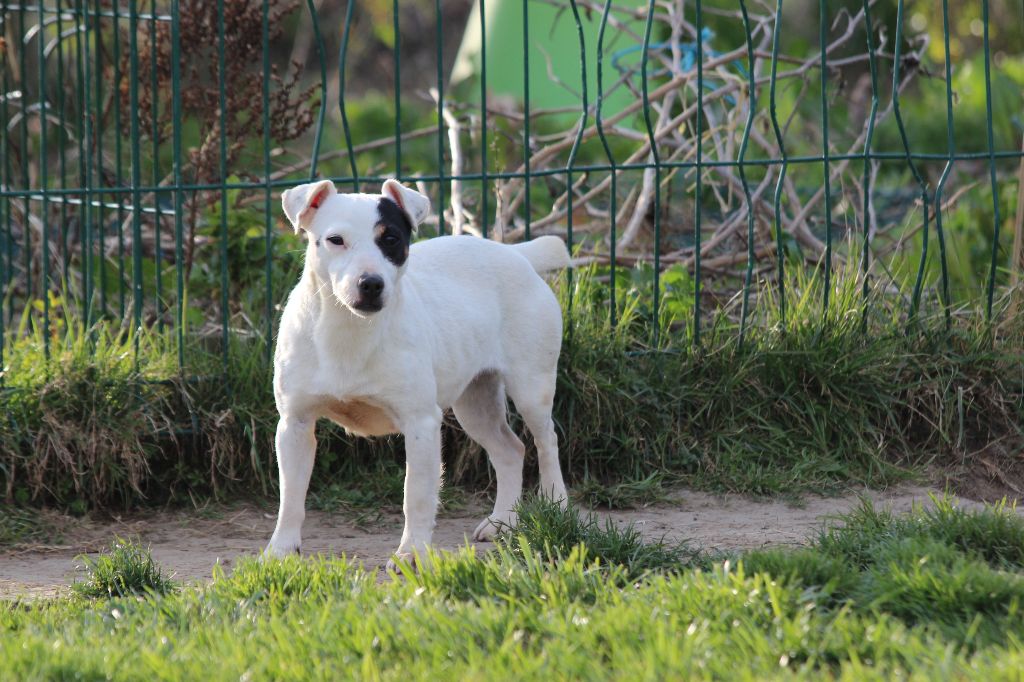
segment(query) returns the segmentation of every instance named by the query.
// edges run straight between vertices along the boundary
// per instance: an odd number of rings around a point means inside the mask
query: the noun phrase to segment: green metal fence
[[[216,339],[226,359],[240,313],[270,353],[276,307],[290,283],[275,275],[273,262],[297,247],[279,230],[278,192],[326,172],[341,189],[374,191],[386,176],[419,183],[442,210],[430,231],[439,234],[471,228],[487,238],[528,238],[544,231],[564,235],[609,283],[609,311],[614,317],[624,270],[650,263],[650,314],[656,330],[667,290],[661,279],[669,267],[686,272],[692,306],[686,330],[695,344],[715,299],[708,282],[734,283],[739,296],[738,334],[745,336],[759,280],[774,278],[782,318],[786,316],[788,252],[801,243],[801,263],[814,262],[824,279],[822,309],[827,310],[840,246],[844,277],[861,272],[867,298],[879,201],[902,201],[921,257],[906,299],[909,320],[931,299],[949,315],[957,301],[950,287],[944,212],[956,168],[985,175],[957,196],[991,192],[990,247],[984,279],[983,314],[990,318],[1005,253],[999,190],[1010,187],[1020,158],[1018,117],[1003,136],[992,96],[1008,90],[990,45],[991,31],[1019,32],[1021,8],[999,8],[1019,24],[993,26],[988,0],[980,3],[980,51],[984,105],[983,125],[958,136],[956,71],[970,68],[954,55],[950,14],[969,11],[960,3],[932,3],[942,22],[942,73],[927,73],[918,40],[907,32],[908,9],[899,2],[776,2],[774,7],[746,2],[533,0],[517,3],[479,0],[469,21],[479,23],[479,51],[469,56],[471,85],[450,83],[445,37],[466,27],[445,25],[446,3],[433,0],[433,20],[405,26],[398,0],[390,3],[391,56],[372,73],[353,73],[349,52],[383,3],[348,2],[328,29],[320,16],[329,8],[308,0],[294,12],[278,1],[38,0],[0,3],[2,55],[0,70],[0,357],[31,320],[49,332],[56,316],[172,330],[182,368],[194,337]],[[530,19],[552,11],[574,30],[576,82],[560,84],[575,95],[578,107],[545,111],[530,97],[530,83],[549,54],[541,48],[553,30]],[[389,81],[390,139],[372,143],[352,118],[364,95],[353,93],[352,81]],[[945,149],[916,150],[904,106],[940,86],[945,111],[927,111],[944,125]],[[522,53],[487,54],[489,11],[521,16]],[[517,70],[520,60],[524,87],[518,103],[496,105],[495,62]],[[306,65],[291,68],[285,51],[302,30],[314,36]],[[809,29],[817,35],[797,59],[783,52],[784,33]],[[235,273],[239,250],[258,263],[263,279]],[[433,51],[419,46],[409,64],[409,36],[434,35]],[[844,80],[851,68],[868,80],[857,100]],[[257,224],[234,225],[239,206],[262,213]],[[613,112],[605,106],[616,89],[630,101]],[[210,272],[203,293],[193,291],[197,268]],[[817,9],[814,17],[788,15],[786,6]],[[426,104],[424,73],[432,72],[432,101]],[[899,145],[878,149],[880,130]],[[727,242],[740,253],[716,256]],[[867,109],[854,126],[853,106]],[[245,294],[248,307],[229,299]]]

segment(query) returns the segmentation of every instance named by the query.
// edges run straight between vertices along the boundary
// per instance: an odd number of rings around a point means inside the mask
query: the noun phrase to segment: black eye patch
[[[404,264],[408,256],[413,228],[410,218],[396,203],[389,199],[382,197],[378,203],[379,218],[375,232],[375,242],[385,257],[397,266]]]

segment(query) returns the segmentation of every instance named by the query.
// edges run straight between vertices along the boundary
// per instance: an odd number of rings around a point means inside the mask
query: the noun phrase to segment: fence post
[[[739,348],[743,347],[747,322],[749,298],[755,254],[754,243],[754,211],[751,194],[745,171],[745,157],[752,128],[757,101],[754,70],[755,66],[754,56],[749,18],[745,0],[739,0],[743,21],[748,63],[748,111],[738,156],[738,169],[747,207],[747,261],[743,286],[739,340]]]
[[[824,285],[822,321],[827,321],[831,286],[832,252],[832,231],[831,220],[832,214],[830,166],[829,119],[827,90],[828,82],[827,51],[828,16],[826,0],[819,0],[820,17],[819,15],[820,75],[822,132],[824,208],[825,242]]]
[[[1015,315],[1019,311],[1021,300],[1024,294],[1021,290],[1022,274],[1024,270],[1024,138],[1022,138],[1022,155],[1018,165],[1017,184],[1017,201],[1014,225],[1014,238],[1011,252],[1010,269],[1010,282],[1013,289],[1011,304],[1011,315]]]
[[[788,164],[788,160],[784,140],[777,116],[776,90],[780,29],[783,0],[777,0],[773,31],[770,85],[770,116],[774,134],[782,156],[782,163],[777,180],[773,198],[776,245],[777,273],[779,292],[779,307],[781,324],[785,328],[786,312],[785,255],[782,237],[781,200]],[[864,0],[866,5],[869,0]]]
[[[696,63],[697,73],[697,95],[698,105],[695,117],[696,157],[696,174],[694,212],[694,270],[693,347],[699,349],[701,341],[702,251],[702,200],[703,196],[702,177],[703,145],[703,131],[702,127],[704,86],[703,67],[704,57],[702,0],[695,0],[696,41],[697,45]]]
[[[612,0],[606,0],[602,14],[597,43],[597,91],[596,124],[597,131],[610,167],[611,180],[610,185],[610,206],[609,215],[611,223],[610,228],[609,248],[610,268],[611,275],[609,280],[610,316],[610,324],[613,330],[616,325],[617,315],[616,290],[616,257],[617,235],[617,177],[618,173],[616,161],[613,155],[605,133],[603,122],[603,110],[604,90],[603,79],[604,57],[604,39]],[[526,24],[526,18],[524,14],[524,28]]]
[[[941,197],[955,160],[955,148],[953,108],[952,71],[949,32],[949,17],[948,0],[943,0],[944,54],[946,90],[947,162],[939,179],[934,196],[934,206],[937,236],[939,244],[942,282],[941,287],[941,295],[944,308],[945,325],[948,332],[952,325],[950,297],[948,275],[948,268],[942,219],[942,208]]]
[[[661,194],[660,190],[661,180],[661,162],[657,147],[657,140],[650,116],[650,105],[648,89],[648,67],[651,33],[655,8],[655,0],[650,0],[647,16],[644,36],[641,67],[641,80],[643,107],[643,116],[654,165],[655,176],[654,193],[654,269],[652,312],[653,338],[654,346],[658,345],[660,333],[659,301],[660,291],[660,242]]]
[[[181,125],[175,124],[172,128],[173,166],[174,186],[173,192],[175,241],[175,254],[177,297],[176,302],[177,346],[179,371],[184,375],[184,269],[182,263],[183,259],[182,186],[183,182]],[[172,114],[176,122],[181,121],[180,60],[181,62],[180,39],[179,0],[171,0],[171,27],[172,41],[171,50],[172,94]]]
[[[990,66],[991,59],[989,33],[989,0],[983,0],[982,5],[985,96],[986,94],[986,112],[989,171],[992,194],[994,220],[993,233],[993,244],[987,292],[986,315],[986,320],[991,322],[999,246],[1001,221],[998,187],[995,166],[995,147],[994,142],[992,92]]]

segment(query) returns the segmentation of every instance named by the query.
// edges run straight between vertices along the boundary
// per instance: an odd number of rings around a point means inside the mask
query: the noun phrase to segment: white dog
[[[339,194],[331,181],[325,180],[290,189],[283,194],[283,209],[297,232],[304,231],[308,242],[304,270],[284,309],[275,355],[274,393],[280,417],[276,437],[281,499],[276,528],[266,551],[276,556],[299,551],[307,490],[315,457],[315,421],[325,416],[360,437],[404,433],[407,462],[404,495],[405,528],[396,554],[405,560],[429,546],[435,522],[441,473],[441,428],[443,411],[450,407],[468,435],[486,449],[498,477],[494,512],[480,523],[473,536],[475,540],[491,540],[501,525],[515,525],[513,507],[521,495],[524,446],[507,424],[507,391],[536,441],[542,492],[556,500],[566,500],[551,414],[562,331],[560,307],[549,285],[537,274],[566,267],[570,261],[564,242],[552,236],[510,246],[474,237],[439,237],[410,245],[413,229],[430,213],[429,199],[391,179],[384,182],[381,195]]]

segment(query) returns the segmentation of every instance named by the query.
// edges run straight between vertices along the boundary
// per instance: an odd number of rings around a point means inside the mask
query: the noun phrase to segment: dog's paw
[[[490,542],[494,540],[501,531],[507,530],[515,526],[518,517],[513,513],[510,512],[506,514],[498,516],[493,515],[485,518],[477,527],[472,536],[473,541],[478,542]]]
[[[290,555],[301,555],[301,543],[297,541],[287,542],[276,542],[272,539],[262,553],[261,557],[270,558],[283,558]]]
[[[561,485],[541,486],[540,492],[543,497],[549,500],[557,503],[562,510],[567,509],[569,497],[566,489],[563,484]]]
[[[398,552],[389,559],[385,566],[385,572],[398,574],[402,572],[404,566],[411,567],[413,571],[418,571],[418,567],[416,558],[416,554],[408,552]]]

